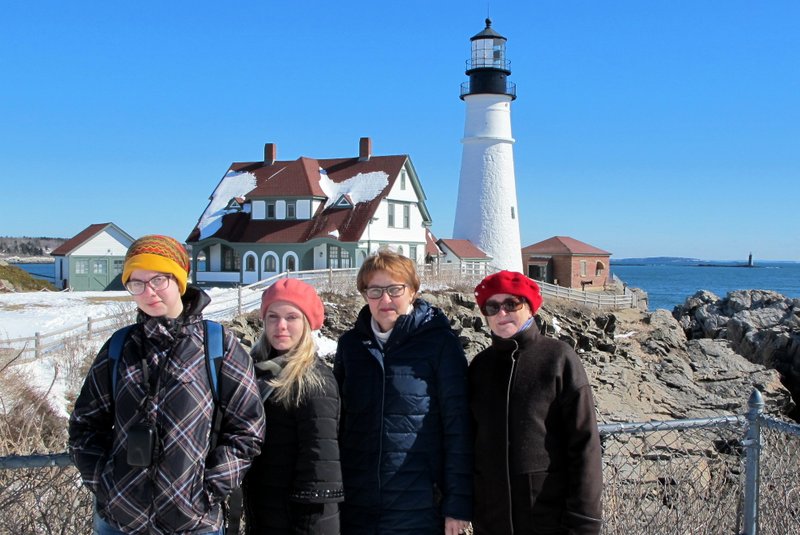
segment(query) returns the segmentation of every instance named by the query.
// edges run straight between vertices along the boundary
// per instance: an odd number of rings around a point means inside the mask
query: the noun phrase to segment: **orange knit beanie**
[[[122,284],[127,283],[133,271],[137,269],[167,273],[173,275],[177,282],[181,295],[185,294],[190,265],[190,261],[186,249],[176,240],[170,237],[162,235],[147,235],[138,239],[129,247],[125,259],[122,277]]]

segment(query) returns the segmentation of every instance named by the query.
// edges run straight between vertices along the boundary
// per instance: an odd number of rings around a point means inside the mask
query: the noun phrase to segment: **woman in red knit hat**
[[[246,527],[250,534],[339,534],[338,502],[343,501],[343,494],[338,445],[339,399],[337,386],[331,369],[318,358],[312,334],[323,325],[324,305],[311,285],[295,279],[280,279],[264,291],[260,310],[264,328],[262,335],[251,352],[264,405],[267,429],[261,455],[255,459],[244,483]]]
[[[543,301],[539,286],[521,273],[501,271],[485,278],[475,289],[475,297],[492,333],[492,345],[474,357],[469,366],[470,405],[475,425],[474,535],[547,533],[567,535],[594,535],[600,533],[602,480],[600,443],[591,388],[579,357],[567,343],[542,335],[533,318]]]

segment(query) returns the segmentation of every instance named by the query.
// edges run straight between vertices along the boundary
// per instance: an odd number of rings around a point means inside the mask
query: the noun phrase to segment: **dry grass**
[[[0,469],[0,534],[47,534],[90,533],[91,511],[91,496],[82,486],[76,469],[72,466],[64,468],[56,467],[7,470]],[[66,421],[48,402],[49,390],[41,392],[30,387],[29,382],[14,366],[19,353],[0,367],[0,456],[22,456],[61,453],[66,450]],[[57,366],[52,386],[60,373],[67,373],[76,378],[90,356],[81,351],[81,357],[75,356],[70,363]]]

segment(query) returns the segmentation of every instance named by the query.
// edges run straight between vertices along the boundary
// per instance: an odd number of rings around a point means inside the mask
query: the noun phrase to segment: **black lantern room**
[[[491,28],[491,20],[487,17],[485,29],[471,38],[471,58],[466,62],[467,66],[466,73],[470,79],[461,85],[461,98],[474,94],[499,94],[511,96],[512,100],[516,98],[516,85],[512,82],[508,82],[507,78],[510,74],[510,61],[506,59],[505,50],[506,39]]]

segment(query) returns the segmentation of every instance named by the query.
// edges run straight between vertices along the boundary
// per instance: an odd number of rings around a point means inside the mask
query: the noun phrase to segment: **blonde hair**
[[[302,314],[303,332],[297,344],[285,354],[286,363],[279,375],[273,378],[268,382],[275,388],[273,399],[282,404],[287,408],[296,407],[312,392],[322,390],[322,378],[315,366],[317,357],[315,344],[312,338],[310,324],[307,317]],[[269,360],[272,349],[271,345],[266,335],[266,331],[262,329],[262,333],[253,350],[256,361]]]
[[[404,281],[406,285],[412,288],[415,293],[419,290],[420,284],[420,280],[416,270],[415,264],[411,259],[392,251],[383,249],[366,259],[359,270],[357,277],[357,287],[358,291],[364,293],[370,280],[375,273],[382,271],[389,273],[392,276]]]

